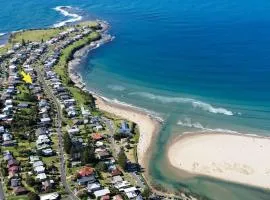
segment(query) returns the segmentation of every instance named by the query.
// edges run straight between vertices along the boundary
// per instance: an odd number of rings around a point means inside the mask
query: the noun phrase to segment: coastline
[[[113,101],[102,96],[96,92],[86,89],[85,83],[84,83],[80,74],[76,70],[79,65],[80,65],[82,60],[90,51],[99,47],[106,42],[102,42],[100,43],[90,44],[76,51],[73,56],[73,59],[69,61],[68,66],[68,71],[70,79],[73,81],[75,86],[84,91],[88,92],[93,95],[96,100],[96,105],[99,109],[128,120],[133,122],[137,124],[139,128],[140,134],[139,142],[137,148],[138,161],[141,166],[147,171],[149,158],[152,145],[161,127],[162,121],[160,117],[154,115],[150,112],[145,111],[142,109]]]
[[[138,107],[106,98],[97,92],[93,90],[86,88],[86,85],[82,79],[82,77],[76,70],[81,63],[83,59],[87,56],[89,52],[114,39],[112,36],[110,41],[102,38],[110,35],[105,34],[108,29],[109,25],[106,21],[100,21],[104,23],[104,30],[100,32],[103,33],[101,41],[96,41],[94,46],[92,42],[92,44],[88,44],[82,48],[75,51],[71,59],[68,63],[68,75],[76,87],[92,95],[95,99],[96,106],[101,110],[119,117],[133,122],[138,125],[140,134],[139,141],[137,145],[137,156],[138,162],[141,166],[144,171],[142,175],[144,178],[146,183],[151,190],[158,195],[165,196],[172,198],[182,198],[186,200],[191,200],[204,199],[204,197],[199,198],[196,194],[185,191],[180,191],[176,193],[166,189],[161,191],[155,188],[155,184],[153,184],[150,178],[149,173],[149,164],[151,156],[152,156],[153,146],[160,131],[163,121],[163,119],[156,113],[143,108]]]
[[[270,150],[270,138],[264,137],[241,134],[217,133],[209,132],[194,132],[192,133],[186,134],[176,137],[168,144],[166,152],[168,162],[171,168],[179,175],[184,174],[191,177],[202,176],[209,177],[228,182],[245,185],[268,190],[270,189],[270,185],[269,181],[270,177],[270,161],[266,159]]]

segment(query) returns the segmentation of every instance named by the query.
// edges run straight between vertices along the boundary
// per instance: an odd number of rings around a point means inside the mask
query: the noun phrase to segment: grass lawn
[[[21,43],[23,39],[27,42],[27,41],[34,42],[39,42],[43,39],[45,41],[49,40],[50,39],[59,34],[59,33],[64,31],[64,28],[51,28],[53,29],[35,30],[29,30],[21,32],[14,33],[11,39],[11,43]]]
[[[79,26],[88,26],[92,28],[98,28],[99,26],[99,24],[95,21],[86,21],[81,23],[80,22]]]
[[[84,94],[82,93],[80,89],[73,87],[68,87],[69,91],[73,94],[72,95],[76,100],[79,106],[80,105],[85,105],[87,99],[86,99]]]
[[[11,47],[11,45],[10,44],[6,44],[5,46],[0,47],[0,54],[3,54],[7,52]]]
[[[27,195],[22,195],[20,196],[11,196],[7,197],[7,200],[28,200],[29,199]]]
[[[60,157],[56,156],[45,157],[43,155],[42,160],[46,165],[50,165],[54,163],[55,163],[55,165],[60,162],[59,159],[59,158]]]
[[[82,47],[86,44],[89,44],[90,42],[95,40],[99,38],[100,36],[101,35],[97,32],[92,32],[91,34],[76,42],[70,45],[64,49],[58,63],[55,67],[55,72],[60,76],[62,80],[65,84],[69,83],[70,79],[68,76],[67,65],[67,63],[71,57],[72,53],[73,53],[74,49],[78,49]]]

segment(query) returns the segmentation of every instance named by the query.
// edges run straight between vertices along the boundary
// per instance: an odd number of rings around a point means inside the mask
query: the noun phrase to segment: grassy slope
[[[51,28],[53,29],[35,30],[29,30],[21,32],[18,32],[12,35],[11,38],[11,43],[21,43],[23,39],[27,42],[28,41],[36,42],[40,42],[43,38],[44,41],[46,41],[52,38],[57,35],[61,32],[65,30],[65,28]]]
[[[3,47],[0,47],[0,54],[7,52],[11,47],[13,43],[21,43],[23,38],[26,42],[28,41],[39,42],[43,39],[44,41],[48,40],[52,38],[61,32],[67,29],[68,27],[69,26],[65,26],[63,27],[55,28],[43,29],[31,30],[27,30],[20,32],[13,33],[9,40],[8,44]],[[86,21],[78,24],[77,26],[88,26],[94,28],[98,27],[98,23],[94,21]]]
[[[100,37],[99,33],[95,32],[93,32],[88,36],[76,42],[64,49],[58,63],[55,67],[55,71],[61,78],[64,84],[69,86],[68,88],[78,103],[78,105],[84,104],[85,105],[89,99],[89,95],[84,94],[81,90],[73,86],[70,86],[70,79],[68,74],[67,65],[68,61],[72,58],[72,55],[76,49],[79,49]]]

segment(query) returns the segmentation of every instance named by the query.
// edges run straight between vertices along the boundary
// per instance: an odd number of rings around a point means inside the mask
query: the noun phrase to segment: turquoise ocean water
[[[0,34],[27,28],[48,27],[60,22],[72,19],[72,16],[65,16],[53,9],[57,6],[64,5],[72,6],[70,12],[78,14],[85,19],[98,18],[107,20],[112,27],[110,32],[117,37],[114,41],[90,53],[79,68],[87,86],[112,99],[141,107],[155,112],[164,119],[164,125],[158,138],[151,164],[150,172],[154,181],[175,189],[182,187],[216,200],[270,200],[270,192],[249,187],[205,178],[194,178],[186,180],[174,176],[168,168],[164,159],[164,150],[171,137],[187,131],[210,130],[245,133],[270,136],[270,122],[270,21],[270,1],[262,0],[237,0],[233,1],[223,0],[170,0],[166,1],[156,0],[83,0],[79,1],[71,0],[64,1],[32,0],[25,1],[15,0],[8,1],[0,0]]]

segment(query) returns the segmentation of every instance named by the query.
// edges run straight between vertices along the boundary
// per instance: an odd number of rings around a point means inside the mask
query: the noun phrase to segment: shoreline
[[[87,56],[89,52],[101,46],[104,42],[96,42],[96,44],[89,44],[75,52],[73,56],[73,59],[69,61],[68,66],[68,73],[70,78],[74,83],[75,86],[93,95],[96,100],[96,104],[99,109],[128,120],[133,122],[137,124],[139,128],[140,134],[139,142],[137,146],[138,160],[139,164],[147,171],[147,168],[149,159],[144,155],[150,155],[146,153],[151,151],[152,142],[155,138],[160,130],[161,126],[163,120],[159,117],[154,115],[153,112],[144,110],[143,108],[140,108],[123,103],[116,102],[101,95],[94,91],[87,89],[85,84],[83,81],[81,76],[76,70],[81,63],[85,56]]]
[[[254,187],[254,188],[270,190],[270,161],[266,159],[270,150],[270,137],[256,136],[243,134],[217,133],[204,131],[202,132],[193,132],[176,137],[169,142],[166,149],[166,158],[171,168],[173,169],[174,173],[180,176],[193,177],[208,177],[219,180],[232,183]],[[248,156],[252,154],[252,158]],[[187,155],[193,155],[191,157]]]
[[[89,44],[78,50],[74,53],[72,59],[68,63],[68,76],[73,82],[75,86],[83,91],[88,93],[92,95],[95,99],[96,106],[101,110],[109,113],[124,119],[126,119],[135,123],[138,125],[140,134],[139,141],[137,145],[137,156],[138,162],[141,166],[144,171],[142,175],[146,183],[151,190],[155,193],[162,196],[165,195],[171,198],[182,198],[186,200],[197,200],[198,195],[189,192],[179,191],[175,193],[166,189],[162,191],[156,189],[149,175],[149,165],[150,159],[152,155],[154,143],[161,129],[164,120],[156,113],[152,111],[122,102],[119,102],[105,97],[98,93],[98,92],[88,88],[86,88],[86,85],[82,79],[82,77],[76,70],[79,66],[84,58],[88,55],[89,52],[95,49],[108,42],[108,40],[100,42],[96,41],[98,45],[93,47],[91,44]],[[102,21],[105,30],[101,31],[102,37],[108,36],[106,33],[108,29],[109,25],[106,21]],[[114,38],[112,36],[111,42]]]

